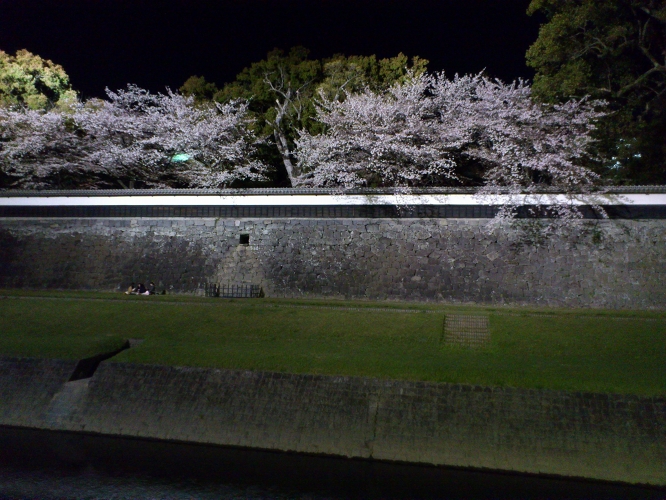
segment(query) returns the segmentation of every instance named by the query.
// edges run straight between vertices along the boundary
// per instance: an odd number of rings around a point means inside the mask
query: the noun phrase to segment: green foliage
[[[291,92],[295,102],[286,119],[291,127],[301,127],[313,113],[308,109],[314,83],[321,78],[321,62],[308,59],[308,51],[302,47],[294,47],[287,54],[278,49],[269,52],[265,60],[253,63],[238,74],[235,81],[224,86],[214,97],[215,101],[222,102],[240,98],[250,100],[250,110],[257,120],[257,129],[265,135],[271,134],[276,113],[275,104],[281,93]]]
[[[256,126],[266,135],[270,135],[273,130],[272,122],[276,114],[276,100],[280,98],[280,93],[291,90],[297,103],[289,116],[292,131],[300,127],[311,131],[318,126],[310,119],[315,115],[313,102],[321,90],[331,96],[343,97],[344,91],[352,92],[360,90],[367,86],[374,90],[386,89],[395,83],[402,83],[410,71],[417,75],[424,73],[429,62],[417,56],[413,58],[410,66],[408,57],[401,53],[395,57],[378,60],[376,56],[345,56],[339,53],[328,59],[320,60],[308,59],[309,51],[303,47],[294,47],[287,53],[279,49],[269,52],[266,59],[252,64],[241,72],[233,83],[228,83],[213,96],[216,101],[223,102],[238,98],[251,100],[250,107],[258,121]],[[190,77],[189,82],[199,77]]]
[[[423,74],[427,69],[428,60],[415,56],[412,59],[412,64],[408,65],[408,57],[400,52],[397,57],[379,60],[379,81],[385,89],[396,83],[403,84],[411,73],[415,76]]]
[[[543,13],[549,21],[541,27],[538,39],[527,52],[527,63],[536,69],[533,90],[535,97],[547,102],[555,102],[586,95],[607,100],[615,113],[602,123],[598,133],[599,147],[607,159],[603,173],[619,182],[638,183],[666,183],[666,18],[666,4],[661,0],[532,0],[527,14]]]
[[[262,161],[276,167],[276,172],[281,173],[275,181],[278,185],[285,184],[296,175],[295,168],[291,163],[291,153],[298,130],[306,130],[312,134],[322,132],[322,125],[313,119],[316,113],[315,105],[321,91],[331,99],[344,99],[345,92],[358,91],[366,87],[376,90],[383,90],[396,83],[402,82],[411,74],[419,75],[425,72],[428,61],[415,56],[411,61],[402,52],[395,57],[378,60],[376,56],[346,56],[339,54],[327,59],[320,60],[310,59],[308,50],[302,47],[294,47],[286,53],[277,48],[267,54],[266,59],[253,63],[238,74],[235,81],[224,85],[222,89],[213,93],[214,84],[208,83],[201,77],[190,77],[180,91],[201,100],[209,99],[212,92],[212,100],[223,103],[235,99],[250,100],[249,113],[254,120],[254,131],[264,137],[273,136],[275,142],[270,142],[263,152]]]
[[[203,76],[190,76],[179,89],[182,94],[189,97],[190,96],[194,97],[195,103],[199,104],[204,102],[211,101],[218,90],[217,86],[211,82],[207,82]]]
[[[48,109],[55,106],[65,108],[71,103],[76,102],[77,94],[71,87],[68,76],[62,66],[33,54],[26,50],[19,50],[14,57],[0,50],[0,106],[21,105],[33,110],[40,109]]]
[[[339,54],[323,61],[323,79],[317,88],[317,94],[322,90],[329,99],[344,99],[344,92],[357,92],[367,87],[376,92],[384,91],[396,83],[403,83],[409,75],[418,76],[426,72],[428,61],[417,56],[413,58],[410,66],[407,56],[400,53],[395,57],[378,60],[375,55],[367,56],[346,56]]]

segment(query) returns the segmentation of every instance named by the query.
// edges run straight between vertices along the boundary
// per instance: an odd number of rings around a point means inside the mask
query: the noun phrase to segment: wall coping
[[[472,195],[477,192],[477,188],[463,187],[428,187],[426,188],[412,188],[407,191],[394,188],[366,188],[346,189],[324,188],[257,188],[235,189],[119,189],[97,190],[0,190],[0,198],[21,197],[85,197],[150,196],[204,196],[208,195],[227,196],[286,195],[402,195],[437,194],[463,194]],[[642,185],[640,186],[608,186],[599,188],[598,193],[609,194],[666,194],[666,185]],[[535,194],[562,194],[556,189],[540,188]],[[511,194],[508,189],[501,193]]]

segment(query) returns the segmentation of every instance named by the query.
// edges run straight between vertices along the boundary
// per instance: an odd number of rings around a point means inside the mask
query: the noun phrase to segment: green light
[[[174,162],[182,162],[186,161],[190,159],[190,155],[185,153],[180,153],[175,155],[174,155],[171,160]]]

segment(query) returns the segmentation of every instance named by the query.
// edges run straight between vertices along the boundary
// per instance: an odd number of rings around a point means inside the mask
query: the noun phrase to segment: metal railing
[[[235,285],[214,283],[205,283],[204,288],[205,296],[208,297],[233,298],[260,298],[264,296],[263,291],[260,285],[248,284]]]

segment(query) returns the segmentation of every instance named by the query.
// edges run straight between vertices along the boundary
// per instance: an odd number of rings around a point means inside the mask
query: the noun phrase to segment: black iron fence
[[[204,286],[205,296],[208,297],[233,298],[260,298],[264,296],[263,291],[260,285],[246,284],[238,285],[234,285],[214,283],[205,283]]]

